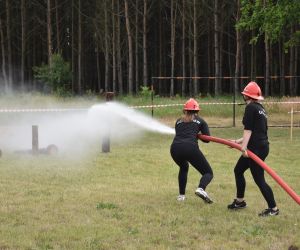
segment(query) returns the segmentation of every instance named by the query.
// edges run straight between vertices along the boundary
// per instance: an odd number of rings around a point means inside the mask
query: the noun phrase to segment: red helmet
[[[247,84],[247,85],[241,93],[244,95],[256,100],[262,100],[265,98],[263,98],[261,90],[257,83],[253,81],[252,81]]]
[[[198,102],[195,99],[191,98],[185,103],[184,108],[184,110],[197,111],[201,110],[200,109]]]

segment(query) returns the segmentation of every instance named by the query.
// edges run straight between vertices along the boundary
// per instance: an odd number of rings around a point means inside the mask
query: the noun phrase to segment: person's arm
[[[253,131],[244,129],[243,136],[241,139],[242,139],[241,142],[241,150],[244,157],[248,157],[247,150],[247,146],[251,136],[252,132]],[[239,138],[238,140],[240,140]]]
[[[210,136],[210,131],[207,123],[203,120],[201,122],[200,133],[204,135]],[[205,143],[209,143],[211,141],[202,140],[201,138],[201,141]]]

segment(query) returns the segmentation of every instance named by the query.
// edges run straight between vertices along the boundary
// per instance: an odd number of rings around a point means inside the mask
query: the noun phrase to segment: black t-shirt
[[[247,130],[251,130],[252,132],[248,145],[249,150],[265,145],[269,145],[267,132],[268,128],[267,121],[267,116],[266,112],[264,108],[260,103],[256,102],[251,102],[246,106],[244,115],[243,120],[244,129]]]
[[[181,118],[176,121],[175,126],[175,130],[176,134],[173,141],[173,144],[186,143],[198,144],[198,140],[197,136],[199,133],[210,136],[210,132],[207,123],[201,118],[197,116],[195,116],[195,118],[190,122],[184,122]]]

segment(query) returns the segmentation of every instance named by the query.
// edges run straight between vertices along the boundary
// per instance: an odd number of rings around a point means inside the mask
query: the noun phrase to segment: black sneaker
[[[228,209],[232,209],[233,210],[246,208],[247,206],[246,202],[244,201],[240,202],[236,200],[238,199],[234,199],[233,203],[228,205]]]
[[[270,216],[275,216],[279,214],[279,209],[275,210],[271,209],[273,208],[269,208],[264,210],[260,213],[259,212],[259,216],[263,217]]]

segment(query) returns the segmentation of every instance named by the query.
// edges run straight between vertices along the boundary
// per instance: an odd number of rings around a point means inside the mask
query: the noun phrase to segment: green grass
[[[199,174],[192,168],[190,169],[187,190],[187,201],[179,204],[176,200],[178,190],[177,181],[178,168],[171,159],[169,152],[172,136],[147,133],[138,139],[122,142],[112,141],[111,152],[106,154],[100,152],[100,145],[92,145],[88,155],[72,155],[42,156],[18,155],[4,152],[0,161],[0,249],[273,249],[287,249],[292,245],[300,247],[300,208],[270,176],[266,177],[274,192],[276,200],[281,211],[280,216],[269,218],[261,218],[256,215],[267,205],[248,171],[246,175],[247,182],[246,197],[248,208],[235,212],[227,211],[226,205],[234,199],[235,191],[233,168],[240,153],[217,143],[199,144],[213,168],[215,177],[207,190],[215,202],[211,205],[206,204],[193,194],[198,182]],[[299,165],[300,129],[294,129],[294,140],[290,142],[288,129],[271,128],[269,132],[271,145],[271,151],[266,161],[296,192],[300,193],[300,170]],[[212,135],[224,138],[238,138],[241,134],[241,127],[228,129],[212,129]]]

